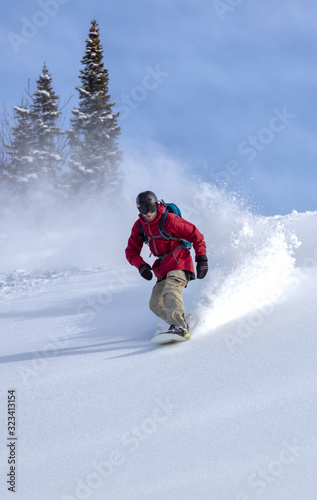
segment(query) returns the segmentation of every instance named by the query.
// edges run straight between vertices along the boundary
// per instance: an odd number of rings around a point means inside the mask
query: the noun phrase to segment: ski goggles
[[[157,205],[155,202],[154,204],[148,205],[141,205],[138,207],[139,211],[142,215],[144,215],[148,213],[155,213],[157,210]]]

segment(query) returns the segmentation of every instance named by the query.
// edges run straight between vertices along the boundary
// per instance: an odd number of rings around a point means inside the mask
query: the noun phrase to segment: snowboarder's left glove
[[[138,269],[141,276],[147,280],[151,280],[153,276],[153,275],[150,264],[144,263]]]
[[[197,279],[203,279],[206,275],[208,271],[208,259],[206,255],[201,255],[196,258],[197,263],[197,268],[196,266],[197,274]]]

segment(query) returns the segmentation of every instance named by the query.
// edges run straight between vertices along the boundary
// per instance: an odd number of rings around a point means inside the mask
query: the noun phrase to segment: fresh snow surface
[[[0,238],[1,256],[0,278],[1,318],[1,390],[0,499],[33,500],[252,500],[316,500],[317,394],[317,308],[317,212],[268,217],[252,215],[232,194],[222,192],[212,186],[176,179],[167,168],[163,184],[150,182],[152,172],[144,171],[142,184],[139,173],[125,186],[120,207],[82,204],[74,210],[55,207],[52,215],[29,210],[3,216]],[[148,310],[148,301],[154,281],[148,283],[125,261],[124,250],[136,213],[133,200],[139,191],[150,187],[168,202],[174,201],[181,207],[185,218],[192,220],[205,235],[208,247],[210,270],[205,280],[192,282],[183,293],[187,311],[191,313],[192,335],[189,342],[160,347],[150,344],[149,340],[158,329],[167,327]],[[8,492],[7,475],[8,471],[7,392],[11,388],[16,390],[16,493]],[[146,247],[142,254],[147,262],[153,262]]]

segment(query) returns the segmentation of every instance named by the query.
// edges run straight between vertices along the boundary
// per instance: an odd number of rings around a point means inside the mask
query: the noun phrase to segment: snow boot
[[[176,334],[187,339],[190,337],[189,331],[188,330],[177,325],[171,325],[168,331],[168,333],[171,333]]]

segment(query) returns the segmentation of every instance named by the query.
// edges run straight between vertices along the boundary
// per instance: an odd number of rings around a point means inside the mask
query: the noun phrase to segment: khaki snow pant
[[[181,270],[174,270],[176,271],[171,271],[166,275],[166,279],[157,282],[153,289],[149,304],[152,311],[170,325],[176,325],[187,329],[187,324],[185,320],[185,311],[182,296],[183,289],[187,285],[187,281],[185,272]]]

